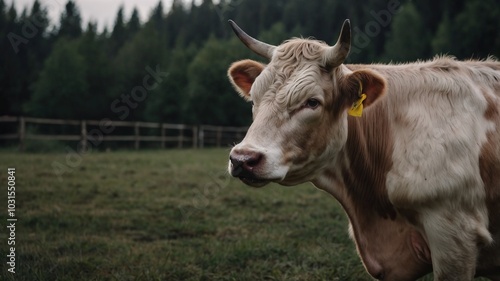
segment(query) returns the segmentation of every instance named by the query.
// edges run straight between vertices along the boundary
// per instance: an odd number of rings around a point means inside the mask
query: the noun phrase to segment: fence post
[[[184,131],[184,125],[181,125],[179,130],[180,132],[178,138],[178,148],[182,148],[183,144],[183,139],[184,135],[183,137]]]
[[[165,128],[166,126],[163,122],[160,127],[161,133],[160,131],[161,137],[161,148],[164,149],[165,149]]]
[[[197,126],[193,126],[192,129],[193,135],[192,133],[193,143],[193,147],[195,150],[198,146],[198,128]]]
[[[204,148],[204,130],[203,126],[200,126],[199,129],[198,137],[199,139],[198,143],[199,147],[200,148]]]
[[[24,151],[25,149],[25,135],[26,131],[25,124],[25,120],[23,116],[19,117],[19,140],[20,144],[19,145],[19,149],[20,151]]]
[[[87,121],[83,120],[81,122],[81,144],[79,153],[80,152],[86,152],[87,150],[87,143],[88,145],[87,138],[87,129],[86,122]]]
[[[216,147],[219,148],[221,147],[222,133],[223,128],[220,125],[218,128],[217,126],[216,139]]]
[[[140,146],[139,135],[140,131],[139,133],[139,122],[135,122],[134,125],[134,130],[135,144],[134,146],[136,150],[138,150]]]

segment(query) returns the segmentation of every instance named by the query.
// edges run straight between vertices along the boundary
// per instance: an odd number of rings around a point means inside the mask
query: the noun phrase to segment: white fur
[[[468,208],[479,212],[462,219],[479,220],[471,223],[477,223],[479,233],[487,233],[488,223],[488,216],[485,203],[485,190],[480,176],[478,159],[482,145],[486,142],[486,133],[494,128],[494,124],[484,118],[484,114],[488,105],[484,97],[478,90],[477,86],[466,76],[455,79],[429,71],[422,71],[412,79],[422,86],[414,85],[407,90],[393,91],[389,100],[393,126],[394,147],[393,158],[393,168],[389,173],[387,179],[388,196],[396,207],[407,207],[408,202],[417,208],[454,202],[454,208]],[[484,240],[492,241],[489,234]],[[427,80],[434,84],[426,85]]]
[[[480,176],[479,157],[483,144],[487,141],[486,134],[495,129],[495,125],[484,117],[488,105],[476,82],[466,75],[455,76],[443,74],[423,68],[441,63],[452,66],[460,63],[446,59],[440,59],[435,62],[422,63],[418,73],[411,77],[401,77],[390,89],[389,107],[393,125],[394,149],[392,159],[394,168],[387,174],[387,189],[390,200],[396,207],[411,208],[421,214],[421,226],[427,238],[431,250],[436,280],[469,280],[473,278],[478,251],[476,242],[479,241],[487,245],[494,241],[488,230],[488,215],[484,185]],[[404,87],[405,83],[409,83],[412,87]]]

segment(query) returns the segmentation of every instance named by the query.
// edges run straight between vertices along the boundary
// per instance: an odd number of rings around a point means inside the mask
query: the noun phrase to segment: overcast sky
[[[112,27],[115,18],[120,5],[123,4],[126,18],[127,20],[130,16],[134,7],[137,7],[142,22],[144,22],[150,14],[153,8],[157,5],[160,0],[75,0],[82,17],[82,26],[85,28],[89,20],[98,21],[99,30],[102,30],[104,26]],[[53,25],[59,22],[60,15],[68,0],[39,0],[42,5],[48,9],[50,18]],[[6,0],[9,5],[14,2],[18,11],[20,11],[25,7],[31,10],[34,0]],[[161,0],[165,11],[167,11],[171,6],[172,0]]]

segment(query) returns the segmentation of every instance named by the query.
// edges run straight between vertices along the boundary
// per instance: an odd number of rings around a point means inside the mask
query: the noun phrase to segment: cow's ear
[[[234,87],[238,92],[245,100],[249,101],[251,100],[250,91],[251,87],[254,82],[256,78],[264,69],[264,65],[258,62],[251,60],[244,60],[233,63],[228,70],[228,76],[231,82]]]
[[[366,69],[361,69],[347,75],[343,80],[341,84],[341,88],[342,94],[346,100],[346,106],[350,107],[354,105],[358,102],[362,102],[364,108],[368,107],[386,93],[386,80],[381,75],[374,71]],[[362,98],[363,94],[367,96]]]

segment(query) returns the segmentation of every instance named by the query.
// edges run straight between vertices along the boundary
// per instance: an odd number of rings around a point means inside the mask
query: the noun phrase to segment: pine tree
[[[160,0],[157,5],[154,9],[152,13],[148,23],[152,25],[156,31],[160,34],[163,34],[165,30],[164,29],[164,14],[162,1]]]
[[[115,56],[120,48],[123,46],[127,38],[126,30],[124,20],[123,10],[124,10],[123,6],[120,6],[118,10],[113,28],[109,42],[110,46],[110,52],[112,56]]]
[[[29,81],[36,81],[39,70],[42,68],[43,62],[49,54],[50,48],[48,38],[49,17],[47,9],[43,8],[38,0],[36,0],[33,4],[29,15],[24,24],[29,24],[31,30],[29,35],[34,35],[29,37],[29,44],[27,44],[28,52],[29,66],[28,66],[32,75],[29,75]]]
[[[15,59],[15,53],[9,39],[8,34],[12,32],[15,25],[15,17],[13,18],[9,15],[14,3],[7,12],[6,7],[4,0],[0,0],[0,49],[3,50],[0,54],[0,84],[2,88],[0,92],[0,115],[12,114],[12,95],[13,81],[18,74],[15,69],[12,60]]]
[[[61,15],[60,20],[60,26],[57,35],[58,38],[63,37],[74,38],[78,38],[82,34],[81,19],[79,10],[74,1],[68,0],[65,6],[65,9]]]
[[[183,6],[182,0],[173,0],[171,8],[165,19],[165,24],[166,30],[165,34],[167,47],[172,48],[176,46],[181,46],[185,45],[187,33],[190,29],[185,26],[190,22],[187,19],[187,13]]]
[[[5,8],[6,10],[6,5],[4,1],[5,0],[0,0],[0,32],[4,33],[4,28],[6,24],[7,18]]]
[[[141,26],[139,15],[137,8],[134,8],[131,16],[129,20],[126,25],[127,35],[128,33],[127,39],[130,39],[140,30]]]
[[[31,87],[38,78],[39,73],[43,66],[43,62],[49,54],[50,48],[47,36],[47,31],[49,24],[48,11],[43,8],[38,0],[33,3],[30,13],[23,21],[23,30],[28,32],[22,34],[30,39],[26,46],[26,53],[25,53],[26,58],[21,62],[22,68],[22,72],[27,74],[20,77],[23,85],[21,96],[21,101],[19,107],[21,109],[23,103],[27,102],[30,98],[32,93]],[[22,58],[24,54],[20,54]]]

